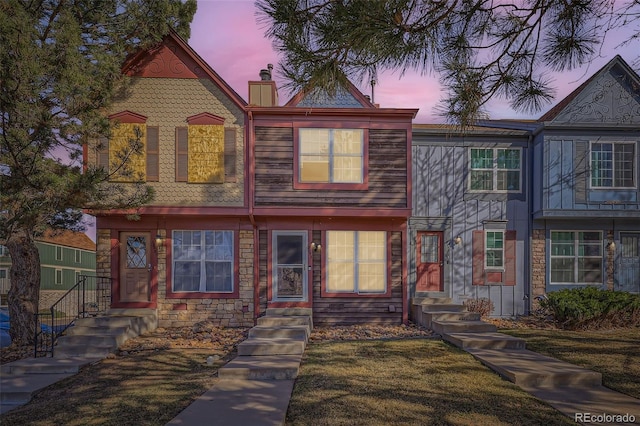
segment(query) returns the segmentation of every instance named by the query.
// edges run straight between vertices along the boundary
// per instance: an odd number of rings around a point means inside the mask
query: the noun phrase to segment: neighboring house
[[[228,326],[249,326],[269,307],[313,307],[314,323],[397,322],[407,321],[406,258],[407,220],[411,213],[410,172],[411,121],[417,110],[377,108],[353,86],[331,98],[310,93],[297,95],[284,106],[278,106],[276,89],[269,69],[261,71],[261,81],[249,82],[250,106],[244,102],[180,37],[172,33],[156,48],[131,58],[123,69],[134,81],[126,97],[114,103],[109,113],[115,127],[111,140],[93,141],[85,150],[89,163],[111,167],[115,179],[125,185],[137,175],[156,190],[155,201],[135,211],[140,219],[132,222],[125,211],[92,212],[97,216],[98,274],[112,277],[112,307],[146,307],[157,310],[160,326],[180,326],[207,319]],[[138,137],[145,141],[144,152],[131,160],[134,174],[117,176],[117,151],[127,139]]]
[[[409,256],[410,262],[409,288],[411,297],[451,297],[458,304],[470,298],[489,298],[495,306],[494,315],[511,316],[525,313],[526,306],[529,254],[528,250],[530,198],[530,139],[528,131],[481,127],[468,128],[462,135],[453,126],[414,124],[413,129],[413,215],[409,222],[410,236]]]
[[[640,293],[640,159],[640,78],[619,55],[538,120],[539,126],[533,133],[533,169],[532,291],[533,296],[560,289],[586,285],[594,285],[604,288]]]
[[[40,254],[41,270],[40,307],[47,308],[65,292],[77,283],[80,275],[95,275],[96,267],[96,244],[84,233],[65,230],[66,231],[51,231],[36,239],[36,245]],[[10,287],[9,272],[11,261],[8,251],[5,246],[0,246],[0,294],[6,295]]]

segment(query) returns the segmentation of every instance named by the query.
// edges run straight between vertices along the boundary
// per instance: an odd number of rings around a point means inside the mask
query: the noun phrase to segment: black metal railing
[[[98,315],[105,312],[109,308],[111,300],[111,279],[107,277],[101,277],[81,275],[77,283],[50,307],[47,312],[40,312],[36,314],[36,324],[34,344],[34,357],[52,356],[57,338],[63,334],[78,319]]]

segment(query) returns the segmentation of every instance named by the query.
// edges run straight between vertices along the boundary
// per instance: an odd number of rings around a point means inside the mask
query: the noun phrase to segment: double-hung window
[[[328,231],[326,236],[328,248],[327,257],[327,274],[326,287],[328,293],[345,293],[366,294],[385,293],[387,287],[386,268],[386,233],[382,231]]]
[[[626,188],[635,187],[635,171],[634,165],[636,161],[635,148],[635,142],[629,143],[617,142],[619,143],[591,143],[591,188]]]
[[[504,232],[500,230],[501,231],[486,231],[485,238],[485,269],[502,270],[504,269]]]
[[[172,284],[172,292],[216,292],[229,293],[234,291],[233,273],[234,269],[234,238],[233,231],[203,230],[175,230],[172,235],[173,270]]]
[[[469,189],[475,192],[520,192],[521,188],[522,152],[520,148],[470,148],[470,166]]]
[[[315,183],[360,184],[364,182],[364,129],[359,129],[300,128],[298,136],[298,183]]]
[[[551,284],[595,284],[602,283],[603,256],[602,249],[602,233],[598,231],[551,231],[550,253],[551,267]]]

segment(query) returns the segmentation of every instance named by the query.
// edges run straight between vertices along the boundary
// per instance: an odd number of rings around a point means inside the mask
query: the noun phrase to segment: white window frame
[[[0,257],[3,256],[7,256],[9,255],[8,248],[6,246],[2,245],[0,245]]]
[[[505,231],[498,229],[490,229],[484,231],[484,269],[492,271],[505,271]],[[501,236],[502,247],[488,247],[489,239],[489,233],[496,234],[500,234]],[[489,251],[490,252],[500,253],[501,265],[489,265],[489,261],[493,258],[489,255]]]
[[[82,260],[81,254],[81,250],[77,249],[75,249],[74,258],[75,256],[75,263],[81,263],[81,258]]]
[[[603,245],[603,232],[598,230],[556,230],[550,230],[549,239],[549,282],[553,285],[602,285],[604,281],[604,277],[605,259]],[[580,269],[580,261],[586,259],[600,259],[600,281],[595,282],[579,281]],[[553,281],[553,259],[573,259],[573,281]],[[554,255],[554,244],[553,233],[573,233],[573,255]],[[580,240],[579,235],[582,233],[599,233],[598,245],[599,255],[580,255]],[[590,245],[592,248],[596,247],[596,243],[588,243],[582,242],[585,247]],[[560,245],[560,242],[555,243]]]
[[[514,147],[507,146],[503,147],[470,147],[468,151],[468,191],[474,193],[521,193],[523,185],[523,157],[522,153],[523,151],[521,147]],[[517,151],[519,156],[519,164],[517,169],[501,168],[498,167],[498,151]],[[492,185],[491,189],[472,189],[472,177],[474,171],[482,171],[491,173],[492,181]],[[492,150],[492,163],[491,167],[473,167],[472,162],[472,152],[475,150]],[[518,171],[518,189],[498,189],[498,178],[501,172],[507,173]]]
[[[365,133],[364,129],[358,128],[310,128],[298,128],[298,182],[302,184],[360,184],[364,183],[364,168],[365,148],[364,143]],[[329,171],[328,179],[325,181],[303,180],[303,157],[328,157],[328,165]],[[338,131],[352,131],[360,133],[360,154],[338,153],[335,152],[335,133]],[[324,153],[315,153],[303,152],[303,133],[309,131],[315,130],[328,132],[328,152]],[[350,158],[359,159],[359,165],[360,175],[359,180],[336,180],[336,158]]]
[[[591,141],[589,149],[589,165],[590,169],[589,178],[589,182],[590,188],[597,189],[632,189],[637,187],[637,155],[637,142],[633,141]],[[616,185],[616,171],[619,170],[620,165],[616,162],[616,147],[619,147],[629,145],[633,150],[633,158],[627,163],[631,165],[632,180],[631,184],[627,186]],[[606,178],[602,177],[596,178],[593,174],[601,168],[594,165],[597,162],[607,161],[602,159],[596,160],[594,157],[598,151],[594,151],[594,145],[611,145],[611,170],[611,178]],[[595,184],[594,180],[611,179],[611,185]]]
[[[385,294],[388,288],[387,271],[387,255],[388,257],[387,234],[385,231],[355,231],[333,230],[326,232],[327,253],[326,262],[326,281],[325,285],[326,293],[335,294],[349,294],[368,295]],[[361,234],[369,232],[383,233],[383,256],[379,259],[368,259],[364,260],[359,258],[360,244]],[[330,288],[330,282],[331,278],[330,269],[330,264],[336,262],[352,264],[353,270],[353,288],[349,290],[336,290]],[[338,233],[341,232],[353,233],[354,248],[351,259],[345,260],[336,260],[332,261],[331,257],[332,233]],[[359,267],[365,263],[382,265],[383,269],[383,289],[372,291],[362,289],[363,286],[359,281],[360,272]]]
[[[195,229],[187,229],[183,230],[172,230],[172,292],[177,293],[200,293],[215,294],[220,293],[229,294],[234,292],[235,288],[235,263],[236,259],[235,246],[235,233],[231,230],[217,230],[209,229],[205,230]],[[176,263],[183,261],[199,262],[199,276],[200,278],[198,290],[192,290],[176,289]],[[230,267],[231,288],[227,290],[207,290],[206,287],[207,282],[206,277],[206,267],[208,263],[228,263]],[[231,259],[207,259],[206,240],[206,233],[214,233],[214,241],[216,232],[226,233],[230,233],[230,243]],[[186,233],[200,232],[200,259],[178,259],[176,247],[179,240],[178,233]],[[214,245],[214,252],[216,251]]]
[[[61,269],[55,269],[55,273],[54,271],[55,276],[54,279],[55,285],[62,285],[63,283],[63,270]]]
[[[55,246],[55,259],[58,261],[63,261],[63,247],[59,246]]]

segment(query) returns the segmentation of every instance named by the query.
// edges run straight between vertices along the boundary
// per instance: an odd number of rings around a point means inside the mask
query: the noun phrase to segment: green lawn
[[[590,369],[601,373],[603,377],[603,384],[612,389],[640,399],[640,327],[631,329],[620,329],[597,331],[572,331],[549,329],[522,329],[498,330],[507,334],[525,339],[530,350]]]
[[[360,341],[310,344],[305,352],[300,374],[295,385],[287,416],[287,425],[522,425],[565,425],[574,424],[571,420],[497,375],[477,361],[470,355],[439,340],[427,339]]]

